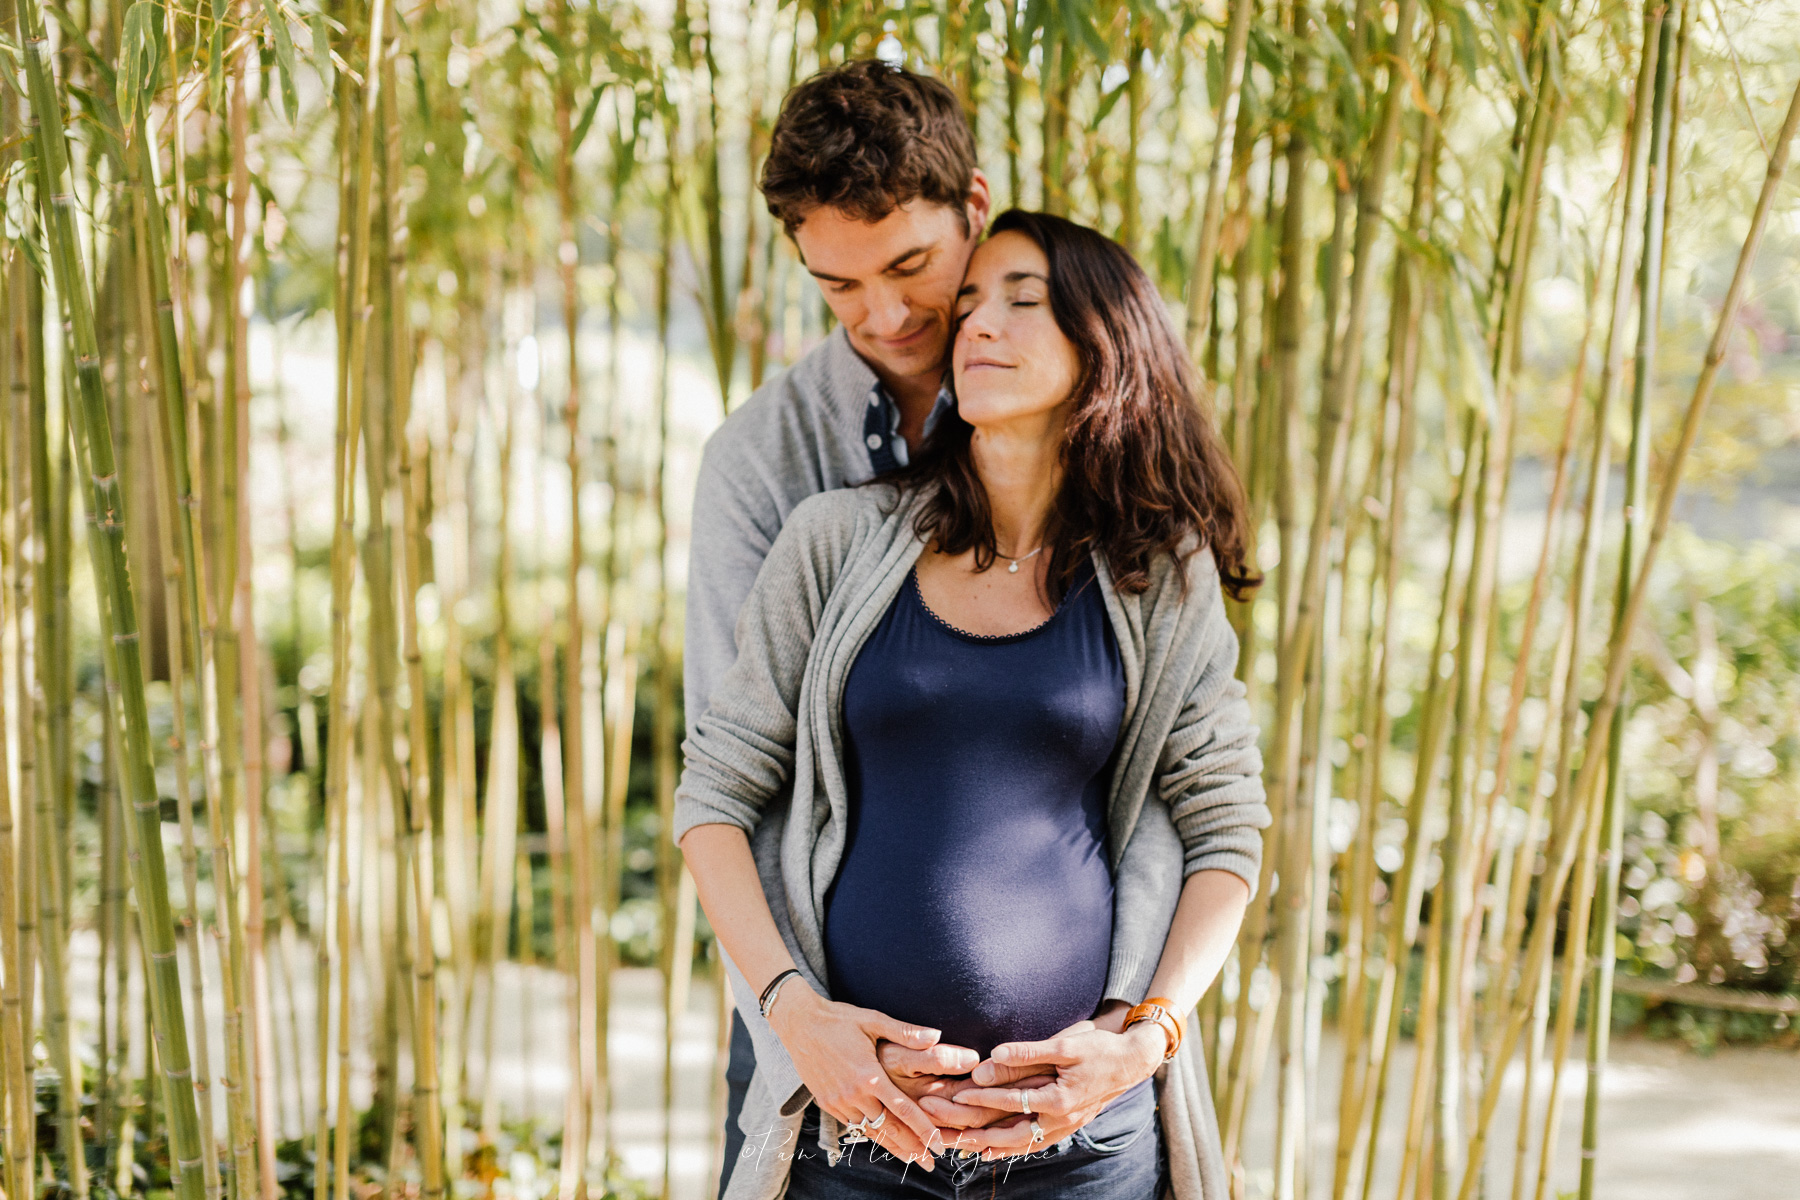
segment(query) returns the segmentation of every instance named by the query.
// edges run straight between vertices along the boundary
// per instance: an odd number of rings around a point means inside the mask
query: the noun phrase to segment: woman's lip
[[[1003,369],[1012,369],[1013,364],[1003,363],[987,360],[970,360],[964,363],[964,370],[971,370],[982,367],[987,367]]]

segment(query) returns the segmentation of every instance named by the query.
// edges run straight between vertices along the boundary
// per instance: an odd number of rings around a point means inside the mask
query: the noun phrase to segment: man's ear
[[[980,237],[984,232],[992,211],[992,196],[987,178],[981,170],[975,169],[972,173],[971,185],[964,206],[972,237]]]

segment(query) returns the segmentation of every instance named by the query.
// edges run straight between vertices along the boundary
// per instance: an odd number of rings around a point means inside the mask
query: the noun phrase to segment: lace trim
[[[933,610],[924,598],[916,568],[909,573],[909,580],[915,597],[920,607],[934,622],[947,631],[959,637],[979,642],[990,643],[1008,642],[1029,636],[1047,628],[1060,614],[1070,597],[1077,589],[1072,589],[1045,620],[1025,630],[1006,634],[980,634],[965,630],[949,622]]]

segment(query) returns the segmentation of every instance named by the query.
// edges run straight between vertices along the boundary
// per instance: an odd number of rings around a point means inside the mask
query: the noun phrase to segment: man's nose
[[[869,332],[876,336],[895,336],[903,330],[908,320],[909,307],[902,289],[878,285],[868,289],[866,324]]]

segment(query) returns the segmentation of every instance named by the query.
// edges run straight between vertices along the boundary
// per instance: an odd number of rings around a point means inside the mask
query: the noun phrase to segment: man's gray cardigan
[[[878,485],[815,495],[791,510],[737,619],[735,662],[716,687],[707,710],[691,716],[673,835],[708,822],[735,825],[748,833],[770,911],[797,965],[811,987],[830,995],[823,939],[824,900],[844,848],[848,803],[842,752],[842,693],[850,668],[924,547],[913,529],[915,497]],[[1255,727],[1234,669],[1238,652],[1209,553],[1153,563],[1149,587],[1140,595],[1118,594],[1103,558],[1094,561],[1126,675],[1126,706],[1108,799],[1108,837],[1115,877],[1115,918],[1106,996],[1139,1002],[1155,971],[1185,876],[1201,869],[1231,870],[1255,889],[1266,810]],[[740,1116],[747,1143],[728,1186],[728,1200],[773,1200],[781,1194],[803,1111],[811,1098],[784,1049],[756,1008],[754,990],[728,962],[736,999],[756,1046],[757,1068]],[[1175,1200],[1222,1200],[1226,1192],[1217,1128],[1197,1037],[1160,1071],[1158,1093]],[[831,1152],[839,1130],[828,1116],[821,1122],[821,1146]]]
[[[873,474],[870,447],[865,443],[866,409],[876,391],[877,375],[850,345],[842,327],[736,408],[705,443],[692,513],[684,647],[685,708],[690,720],[699,715],[735,656],[734,631],[740,611],[766,555],[795,506],[812,495],[868,480]]]

